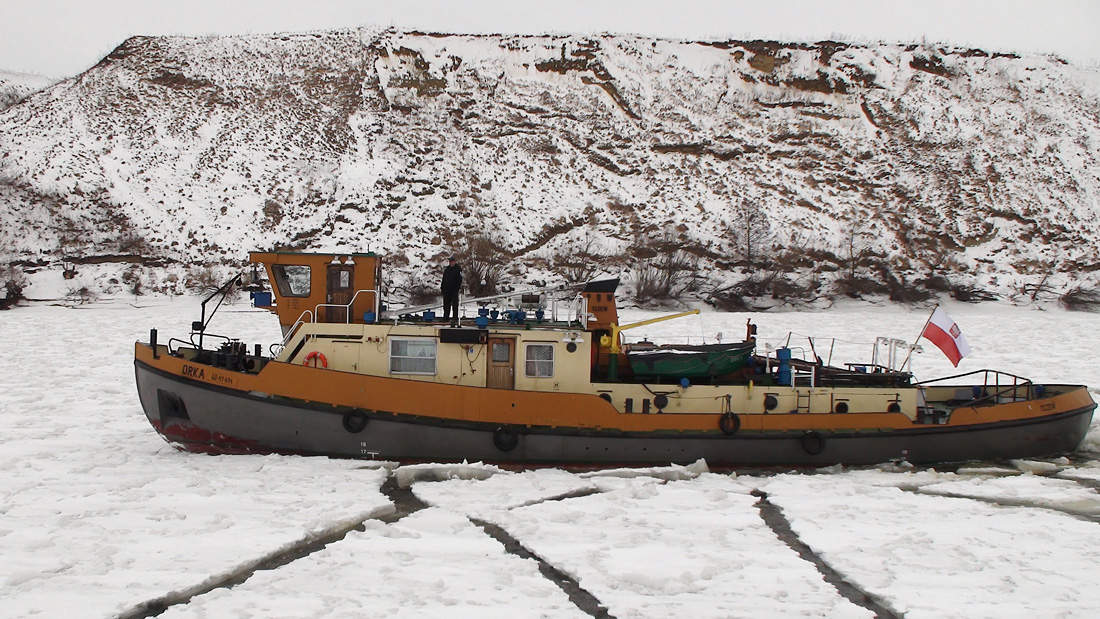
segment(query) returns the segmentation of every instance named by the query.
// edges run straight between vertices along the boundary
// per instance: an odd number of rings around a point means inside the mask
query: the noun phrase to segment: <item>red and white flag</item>
[[[930,318],[921,336],[928,339],[940,349],[956,367],[961,359],[970,353],[970,348],[958,325],[947,314],[937,307]]]

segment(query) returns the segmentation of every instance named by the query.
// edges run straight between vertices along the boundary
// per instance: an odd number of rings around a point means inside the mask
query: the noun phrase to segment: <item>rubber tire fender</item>
[[[826,443],[825,439],[818,431],[806,431],[800,438],[800,443],[802,448],[807,454],[815,456],[820,454],[824,451]]]
[[[735,413],[729,412],[725,412],[719,419],[718,424],[720,429],[725,435],[730,436],[738,432],[741,425],[741,420]]]
[[[509,452],[517,447],[519,440],[519,436],[517,432],[510,428],[505,426],[498,426],[493,432],[493,442],[497,449],[504,452]]]
[[[349,411],[343,415],[342,424],[345,430],[350,433],[355,434],[362,432],[368,424],[369,419],[366,414],[361,411]]]

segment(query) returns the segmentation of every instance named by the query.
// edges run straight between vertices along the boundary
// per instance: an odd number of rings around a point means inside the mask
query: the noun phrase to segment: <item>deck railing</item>
[[[967,400],[960,398],[964,405],[994,404],[1004,400],[1001,398],[1011,398],[1011,401],[1031,400],[1036,397],[1035,385],[1030,379],[1001,371],[989,369],[982,369],[960,374],[937,378],[913,383],[914,386],[926,386],[943,381],[951,380],[979,374],[983,376],[982,385],[971,385],[971,398]]]

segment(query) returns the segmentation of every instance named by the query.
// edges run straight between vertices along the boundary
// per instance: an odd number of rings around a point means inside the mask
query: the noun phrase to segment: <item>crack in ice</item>
[[[874,613],[877,619],[899,619],[904,616],[893,609],[882,599],[862,589],[850,581],[818,555],[813,549],[798,537],[780,507],[769,501],[767,493],[755,488],[750,494],[759,498],[756,504],[761,518],[772,530],[776,536],[803,559],[813,564],[822,577],[837,590],[839,594],[853,603]]]
[[[471,516],[469,520],[484,531],[488,535],[503,545],[507,552],[521,558],[534,560],[537,564],[540,572],[545,578],[560,588],[576,606],[580,610],[593,617],[602,618],[612,618],[607,609],[593,594],[586,590],[571,576],[553,566],[544,559],[527,548],[500,526]]]
[[[157,616],[165,612],[171,607],[189,603],[193,598],[221,588],[231,588],[245,582],[257,572],[263,570],[274,570],[318,551],[345,538],[353,530],[365,531],[363,524],[368,520],[383,518],[389,515],[393,510],[392,505],[371,512],[367,516],[346,521],[322,534],[310,535],[219,576],[213,576],[196,585],[142,602],[119,614],[119,619],[138,619]]]
[[[920,486],[912,485],[899,485],[897,489],[919,495],[976,501],[1000,507],[1026,508],[1051,511],[1089,522],[1100,523],[1100,515],[1095,511],[1077,510],[1067,507],[1041,503],[1026,499],[1014,499],[1003,497],[998,498],[926,489]]]

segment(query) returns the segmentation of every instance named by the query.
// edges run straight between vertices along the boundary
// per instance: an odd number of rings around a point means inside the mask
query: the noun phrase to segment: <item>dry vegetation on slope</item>
[[[248,249],[374,250],[389,256],[390,284],[406,295],[453,250],[498,265],[487,277],[514,283],[621,272],[645,302],[688,295],[730,308],[768,298],[803,300],[881,293],[906,302],[934,292],[965,298],[1038,298],[1096,287],[1100,233],[1100,75],[1053,59],[916,45],[787,44],[762,41],[690,42],[619,36],[471,36],[361,30],[268,36],[130,39],[86,73],[35,94],[0,114],[0,261],[36,275],[64,270],[88,288],[178,289],[197,281],[196,268],[240,265]]]

